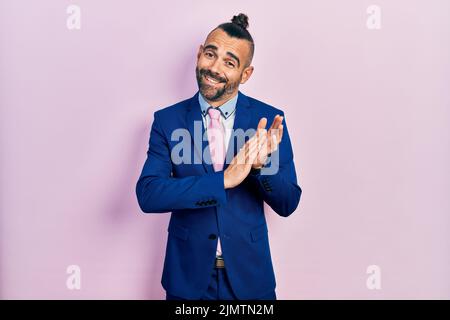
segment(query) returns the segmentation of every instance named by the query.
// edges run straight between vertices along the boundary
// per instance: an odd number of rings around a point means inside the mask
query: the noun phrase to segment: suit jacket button
[[[218,237],[214,234],[210,234],[209,237],[209,239],[214,240]]]

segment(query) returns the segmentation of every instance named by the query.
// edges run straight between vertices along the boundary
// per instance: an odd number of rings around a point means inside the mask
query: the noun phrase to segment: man
[[[154,115],[146,161],[136,187],[137,200],[144,213],[162,213],[171,211],[164,268],[161,282],[166,292],[166,299],[210,299],[214,300],[243,299],[276,299],[275,288],[276,284],[271,258],[263,205],[265,201],[279,216],[287,217],[297,209],[302,191],[297,182],[291,144],[282,111],[241,93],[237,88],[251,77],[254,68],[251,64],[254,51],[254,42],[248,30],[248,17],[241,13],[228,23],[223,23],[209,33],[204,44],[200,46],[197,56],[196,74],[199,90],[193,97],[158,111]],[[242,132],[256,129],[254,135],[242,138]],[[188,132],[188,138],[178,141],[183,132]],[[272,125],[266,131],[267,119],[273,119]]]

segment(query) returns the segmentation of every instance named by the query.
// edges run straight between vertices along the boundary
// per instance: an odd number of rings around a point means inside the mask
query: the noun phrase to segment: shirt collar
[[[222,116],[226,119],[230,116],[232,115],[235,110],[237,102],[238,97],[237,93],[235,96],[220,106],[216,108],[220,111]],[[209,107],[211,107],[208,103],[204,98],[200,92],[199,93],[198,98],[201,109],[203,116],[206,116]]]

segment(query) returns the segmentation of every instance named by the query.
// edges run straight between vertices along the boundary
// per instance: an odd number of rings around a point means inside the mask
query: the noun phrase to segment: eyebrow
[[[240,61],[238,57],[234,54],[231,52],[227,51],[227,53],[226,54],[236,60],[238,64],[238,67],[240,67]],[[211,49],[214,51],[217,51],[218,49],[218,47],[214,45],[210,44],[206,46],[205,45],[204,50]]]

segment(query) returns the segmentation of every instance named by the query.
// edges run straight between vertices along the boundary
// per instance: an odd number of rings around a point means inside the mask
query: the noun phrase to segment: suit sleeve
[[[172,164],[168,142],[162,130],[158,112],[155,112],[150,134],[149,145],[147,153],[147,158],[145,162],[140,176],[136,185],[136,193],[139,205],[141,209],[144,213],[162,213],[175,210],[188,209],[195,209],[213,206],[219,206],[226,203],[226,194],[224,186],[224,180],[223,171],[213,173],[200,176],[194,176],[179,178],[172,177]]]
[[[293,153],[290,139],[285,121],[283,119],[283,136],[277,150],[271,156],[271,160],[270,164],[275,169],[274,174],[265,174],[265,170],[252,170],[248,177],[249,181],[254,187],[263,199],[275,212],[281,216],[286,217],[293,213],[296,209],[300,200],[302,190],[297,182],[296,171],[293,159]]]

